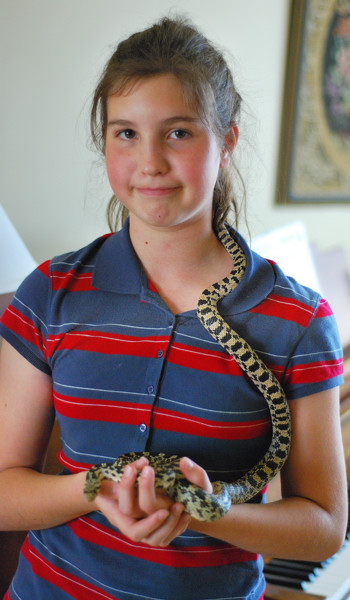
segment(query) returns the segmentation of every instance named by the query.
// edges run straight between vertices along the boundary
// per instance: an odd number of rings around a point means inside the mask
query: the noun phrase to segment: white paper
[[[290,276],[297,280],[301,284],[311,288],[320,293],[322,293],[321,287],[312,255],[305,226],[302,221],[297,221],[275,229],[254,238],[251,245],[252,249],[261,255],[265,258],[273,260],[279,265],[286,275]]]

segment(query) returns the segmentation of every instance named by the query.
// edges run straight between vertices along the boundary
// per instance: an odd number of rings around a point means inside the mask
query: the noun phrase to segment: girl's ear
[[[225,136],[225,142],[222,148],[221,155],[220,168],[226,167],[230,160],[230,157],[236,145],[238,140],[239,134],[238,126],[234,124],[230,129],[229,133]]]

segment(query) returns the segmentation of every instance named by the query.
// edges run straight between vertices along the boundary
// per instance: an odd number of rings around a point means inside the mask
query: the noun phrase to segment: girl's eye
[[[190,134],[186,131],[182,129],[178,129],[176,130],[175,130],[169,135],[173,138],[179,140],[186,139]]]
[[[136,135],[134,130],[130,129],[127,129],[117,132],[117,137],[121,137],[120,138],[125,140],[129,140],[133,139]]]

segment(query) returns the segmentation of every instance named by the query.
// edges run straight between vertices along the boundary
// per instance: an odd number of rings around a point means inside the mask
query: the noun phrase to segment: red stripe
[[[332,310],[328,303],[325,299],[321,299],[320,303],[315,316],[316,318],[320,318],[329,316],[333,314]]]
[[[293,384],[316,383],[342,375],[343,371],[343,363],[342,359],[335,360],[323,361],[297,365],[287,371],[288,382]]]
[[[271,430],[271,422],[269,418],[246,422],[225,422],[211,421],[168,410],[156,408],[153,417],[153,425],[155,429],[159,429],[167,431],[173,431],[189,435],[193,435],[223,440],[233,440],[254,439],[268,434]]]
[[[78,273],[73,269],[67,272],[53,271],[51,274],[51,280],[52,290],[57,291],[63,289],[73,292],[78,291],[89,291],[98,289],[92,286],[92,279],[93,273]]]
[[[152,423],[154,428],[169,431],[223,440],[254,439],[268,434],[272,428],[270,418],[261,419],[252,421],[236,422],[213,421],[174,411],[155,407],[153,411],[153,418]],[[87,420],[93,420],[120,423],[131,425],[139,425],[144,422],[149,427],[151,416],[151,405],[133,404],[92,399],[76,398],[60,395],[55,392],[54,397],[57,412],[66,417]]]
[[[273,316],[297,323],[305,327],[308,325],[314,311],[309,306],[298,301],[293,298],[282,297],[277,295],[271,294],[267,299],[257,306],[250,310],[250,312],[262,314],[266,316]]]
[[[62,334],[48,337],[49,356],[56,350],[75,350],[101,353],[113,355],[118,354],[141,357],[156,358],[161,350],[164,356],[167,351],[170,339],[168,336],[150,336],[146,338],[88,330],[67,332]],[[234,359],[223,352],[206,350],[181,344],[175,343],[169,349],[167,358],[168,362],[188,368],[229,375],[242,375],[241,370]]]
[[[38,266],[38,270],[42,273],[47,277],[49,277],[49,273],[50,261],[49,259]]]
[[[44,354],[44,358],[46,358],[46,341],[34,324],[30,319],[26,317],[11,305],[10,305],[4,313],[1,320],[3,324],[23,339],[28,341],[37,347]]]
[[[27,538],[22,548],[22,553],[31,565],[33,571],[36,575],[65,592],[71,597],[77,600],[116,600],[116,596],[112,596],[96,586],[92,585],[52,564],[46,559],[29,543]]]
[[[152,336],[144,338],[122,335],[117,335],[112,333],[88,330],[84,331],[76,331],[66,332],[59,335],[48,337],[49,356],[56,350],[76,350],[107,354],[118,354],[142,357],[147,357],[156,358],[159,350],[165,352],[169,341],[169,336],[163,337]]]
[[[11,600],[11,596],[10,595],[9,590],[8,590],[5,595],[3,599],[4,600]]]
[[[154,292],[158,294],[158,290],[154,284],[151,279],[148,279],[148,284],[149,290]]]
[[[151,547],[141,543],[134,543],[120,533],[112,530],[86,517],[82,517],[69,523],[69,525],[76,535],[80,538],[105,548],[151,562],[172,567],[211,567],[240,562],[253,561],[257,560],[257,555],[243,550],[225,543],[221,543],[216,546],[210,546],[182,548],[171,547],[163,548]]]
[[[234,358],[219,351],[211,351],[192,347],[181,344],[175,343],[171,346],[168,355],[167,360],[172,363],[189,368],[194,369],[222,374],[233,375],[241,375],[242,371],[234,359]]]
[[[132,425],[139,425],[144,422],[149,426],[151,415],[151,406],[146,404],[135,404],[124,402],[107,401],[103,400],[78,398],[58,394],[54,391],[54,397],[55,407],[58,413],[65,417],[86,420],[91,420],[111,422]]]
[[[73,473],[78,473],[82,471],[86,471],[90,469],[92,465],[92,463],[82,463],[69,459],[61,449],[57,454],[57,459],[61,465],[68,469],[69,470]]]

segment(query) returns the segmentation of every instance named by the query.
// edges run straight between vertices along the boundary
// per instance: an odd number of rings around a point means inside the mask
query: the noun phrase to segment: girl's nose
[[[153,143],[148,143],[143,145],[140,149],[139,160],[139,165],[141,173],[145,175],[152,176],[160,175],[166,173],[168,170],[168,163],[160,145]]]

